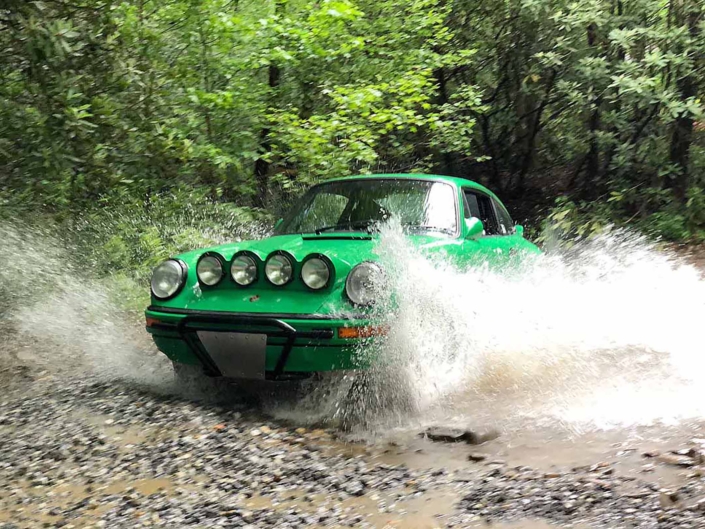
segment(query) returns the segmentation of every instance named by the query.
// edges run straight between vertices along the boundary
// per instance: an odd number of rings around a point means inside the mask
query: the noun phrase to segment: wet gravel
[[[34,384],[30,391],[13,391],[0,397],[0,528],[41,527],[96,527],[119,528],[152,527],[464,527],[500,520],[539,518],[563,526],[691,528],[705,527],[705,481],[697,447],[678,456],[686,474],[678,488],[666,490],[648,479],[623,476],[606,463],[548,474],[526,467],[509,468],[506,464],[479,457],[476,447],[468,446],[468,456],[474,456],[472,467],[459,469],[443,468],[416,469],[380,463],[363,448],[348,451],[335,430],[308,429],[264,419],[242,403],[213,404],[191,401],[177,395],[116,383],[79,380]],[[652,458],[655,465],[668,464]]]

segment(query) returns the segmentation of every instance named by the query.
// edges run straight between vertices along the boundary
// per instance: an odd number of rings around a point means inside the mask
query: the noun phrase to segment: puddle
[[[517,521],[497,523],[489,523],[481,522],[477,525],[474,525],[470,527],[482,528],[507,529],[554,529],[560,526],[549,524],[543,521],[537,520],[517,520]],[[569,525],[573,529],[587,529],[589,527],[581,524],[573,525]],[[565,527],[564,525],[560,527]]]
[[[286,491],[283,499],[275,496],[265,496],[255,495],[243,501],[244,508],[255,510],[264,509],[284,512],[292,509],[300,512],[314,514],[321,506],[334,503],[350,517],[359,516],[366,522],[380,528],[431,529],[444,526],[443,519],[455,512],[455,505],[460,498],[450,487],[439,487],[438,489],[416,497],[405,496],[397,501],[397,495],[390,491],[369,493],[360,497],[351,497],[339,502],[331,496],[320,494],[309,494],[301,490]],[[321,527],[337,527],[339,526],[321,525]]]
[[[118,494],[126,492],[129,489],[133,489],[141,495],[146,496],[160,492],[170,493],[177,487],[172,480],[165,478],[154,478],[152,479],[143,479],[132,481],[123,480],[114,482],[109,485],[101,492],[105,494]]]
[[[401,465],[418,470],[442,468],[450,469],[481,470],[494,462],[512,467],[525,466],[544,472],[569,471],[574,468],[593,465],[599,463],[608,463],[619,475],[652,480],[663,486],[672,486],[682,482],[689,470],[663,464],[655,464],[654,460],[644,457],[644,453],[656,451],[662,453],[693,446],[692,439],[705,437],[705,427],[700,424],[693,424],[688,427],[671,428],[667,427],[644,427],[637,429],[600,431],[577,434],[561,429],[549,429],[545,427],[529,428],[523,431],[513,431],[502,434],[498,439],[476,446],[463,443],[448,443],[432,442],[417,435],[423,427],[410,431],[399,431],[369,439],[367,443],[346,443],[342,441],[326,443],[329,449],[348,457],[364,457],[374,464]],[[467,459],[470,454],[484,455],[484,460],[477,462]]]

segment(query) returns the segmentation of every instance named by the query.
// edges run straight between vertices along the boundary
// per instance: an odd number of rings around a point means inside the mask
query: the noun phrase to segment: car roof
[[[340,182],[343,181],[375,179],[410,179],[436,181],[443,181],[459,187],[468,187],[482,191],[490,195],[495,198],[497,198],[495,194],[485,187],[478,183],[468,179],[443,175],[428,174],[422,173],[401,173],[397,174],[392,173],[388,174],[365,174],[335,178],[326,180],[320,183]]]

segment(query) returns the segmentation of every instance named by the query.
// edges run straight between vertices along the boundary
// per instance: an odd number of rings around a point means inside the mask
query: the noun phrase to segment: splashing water
[[[87,370],[93,375],[107,379],[121,378],[139,382],[153,384],[164,380],[165,365],[154,351],[141,327],[135,324],[135,320],[114,304],[110,287],[92,278],[91,269],[76,265],[72,259],[72,252],[61,244],[52,233],[38,229],[22,230],[5,223],[1,229],[4,236],[0,243],[0,255],[4,256],[0,274],[0,300],[3,308],[0,312],[0,333],[6,342],[1,353],[9,353],[9,358],[31,364],[39,369],[66,374],[82,374]],[[9,360],[0,355],[3,362]]]
[[[705,316],[705,284],[699,270],[654,247],[641,237],[622,232],[580,243],[569,249],[551,250],[507,274],[480,267],[460,272],[442,261],[425,257],[395,225],[383,226],[377,252],[391,279],[394,304],[381,303],[379,314],[391,324],[389,337],[377,354],[384,361],[366,377],[374,382],[364,400],[373,412],[398,405],[398,396],[410,396],[414,406],[405,406],[395,417],[402,422],[470,424],[489,423],[506,431],[524,424],[563,424],[573,429],[592,429],[705,420],[705,359],[699,331]],[[155,384],[171,379],[169,363],[154,348],[141,325],[113,304],[109,287],[88,278],[91,272],[72,263],[72,250],[63,246],[52,234],[18,229],[4,224],[0,250],[5,260],[0,270],[0,334],[5,341],[4,352],[33,356],[42,366],[59,365],[67,371],[86,367],[104,378],[120,378]],[[339,415],[350,380],[334,380],[335,391],[314,393],[294,410],[281,409],[274,413],[310,423]],[[389,413],[378,418],[387,428]]]
[[[381,355],[404,372],[424,421],[455,420],[493,423],[507,429],[530,420],[532,424],[561,422],[575,429],[600,428],[659,423],[674,423],[705,418],[705,362],[700,329],[705,319],[705,282],[697,269],[656,248],[641,237],[623,231],[578,244],[571,249],[551,251],[510,272],[500,273],[485,267],[459,271],[439,261],[425,258],[395,226],[383,227],[378,252],[391,277],[394,300],[391,333]]]

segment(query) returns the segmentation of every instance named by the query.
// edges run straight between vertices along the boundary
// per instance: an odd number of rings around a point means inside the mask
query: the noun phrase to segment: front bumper
[[[367,367],[363,357],[359,353],[362,339],[341,338],[338,334],[339,329],[349,327],[365,327],[368,321],[356,318],[346,319],[312,315],[254,314],[198,311],[151,306],[146,310],[147,328],[158,348],[173,361],[188,364],[201,365],[208,376],[221,376],[220,371],[198,339],[197,332],[201,330],[266,334],[267,341],[265,366],[267,378],[276,379],[308,373],[337,370],[361,369]]]

